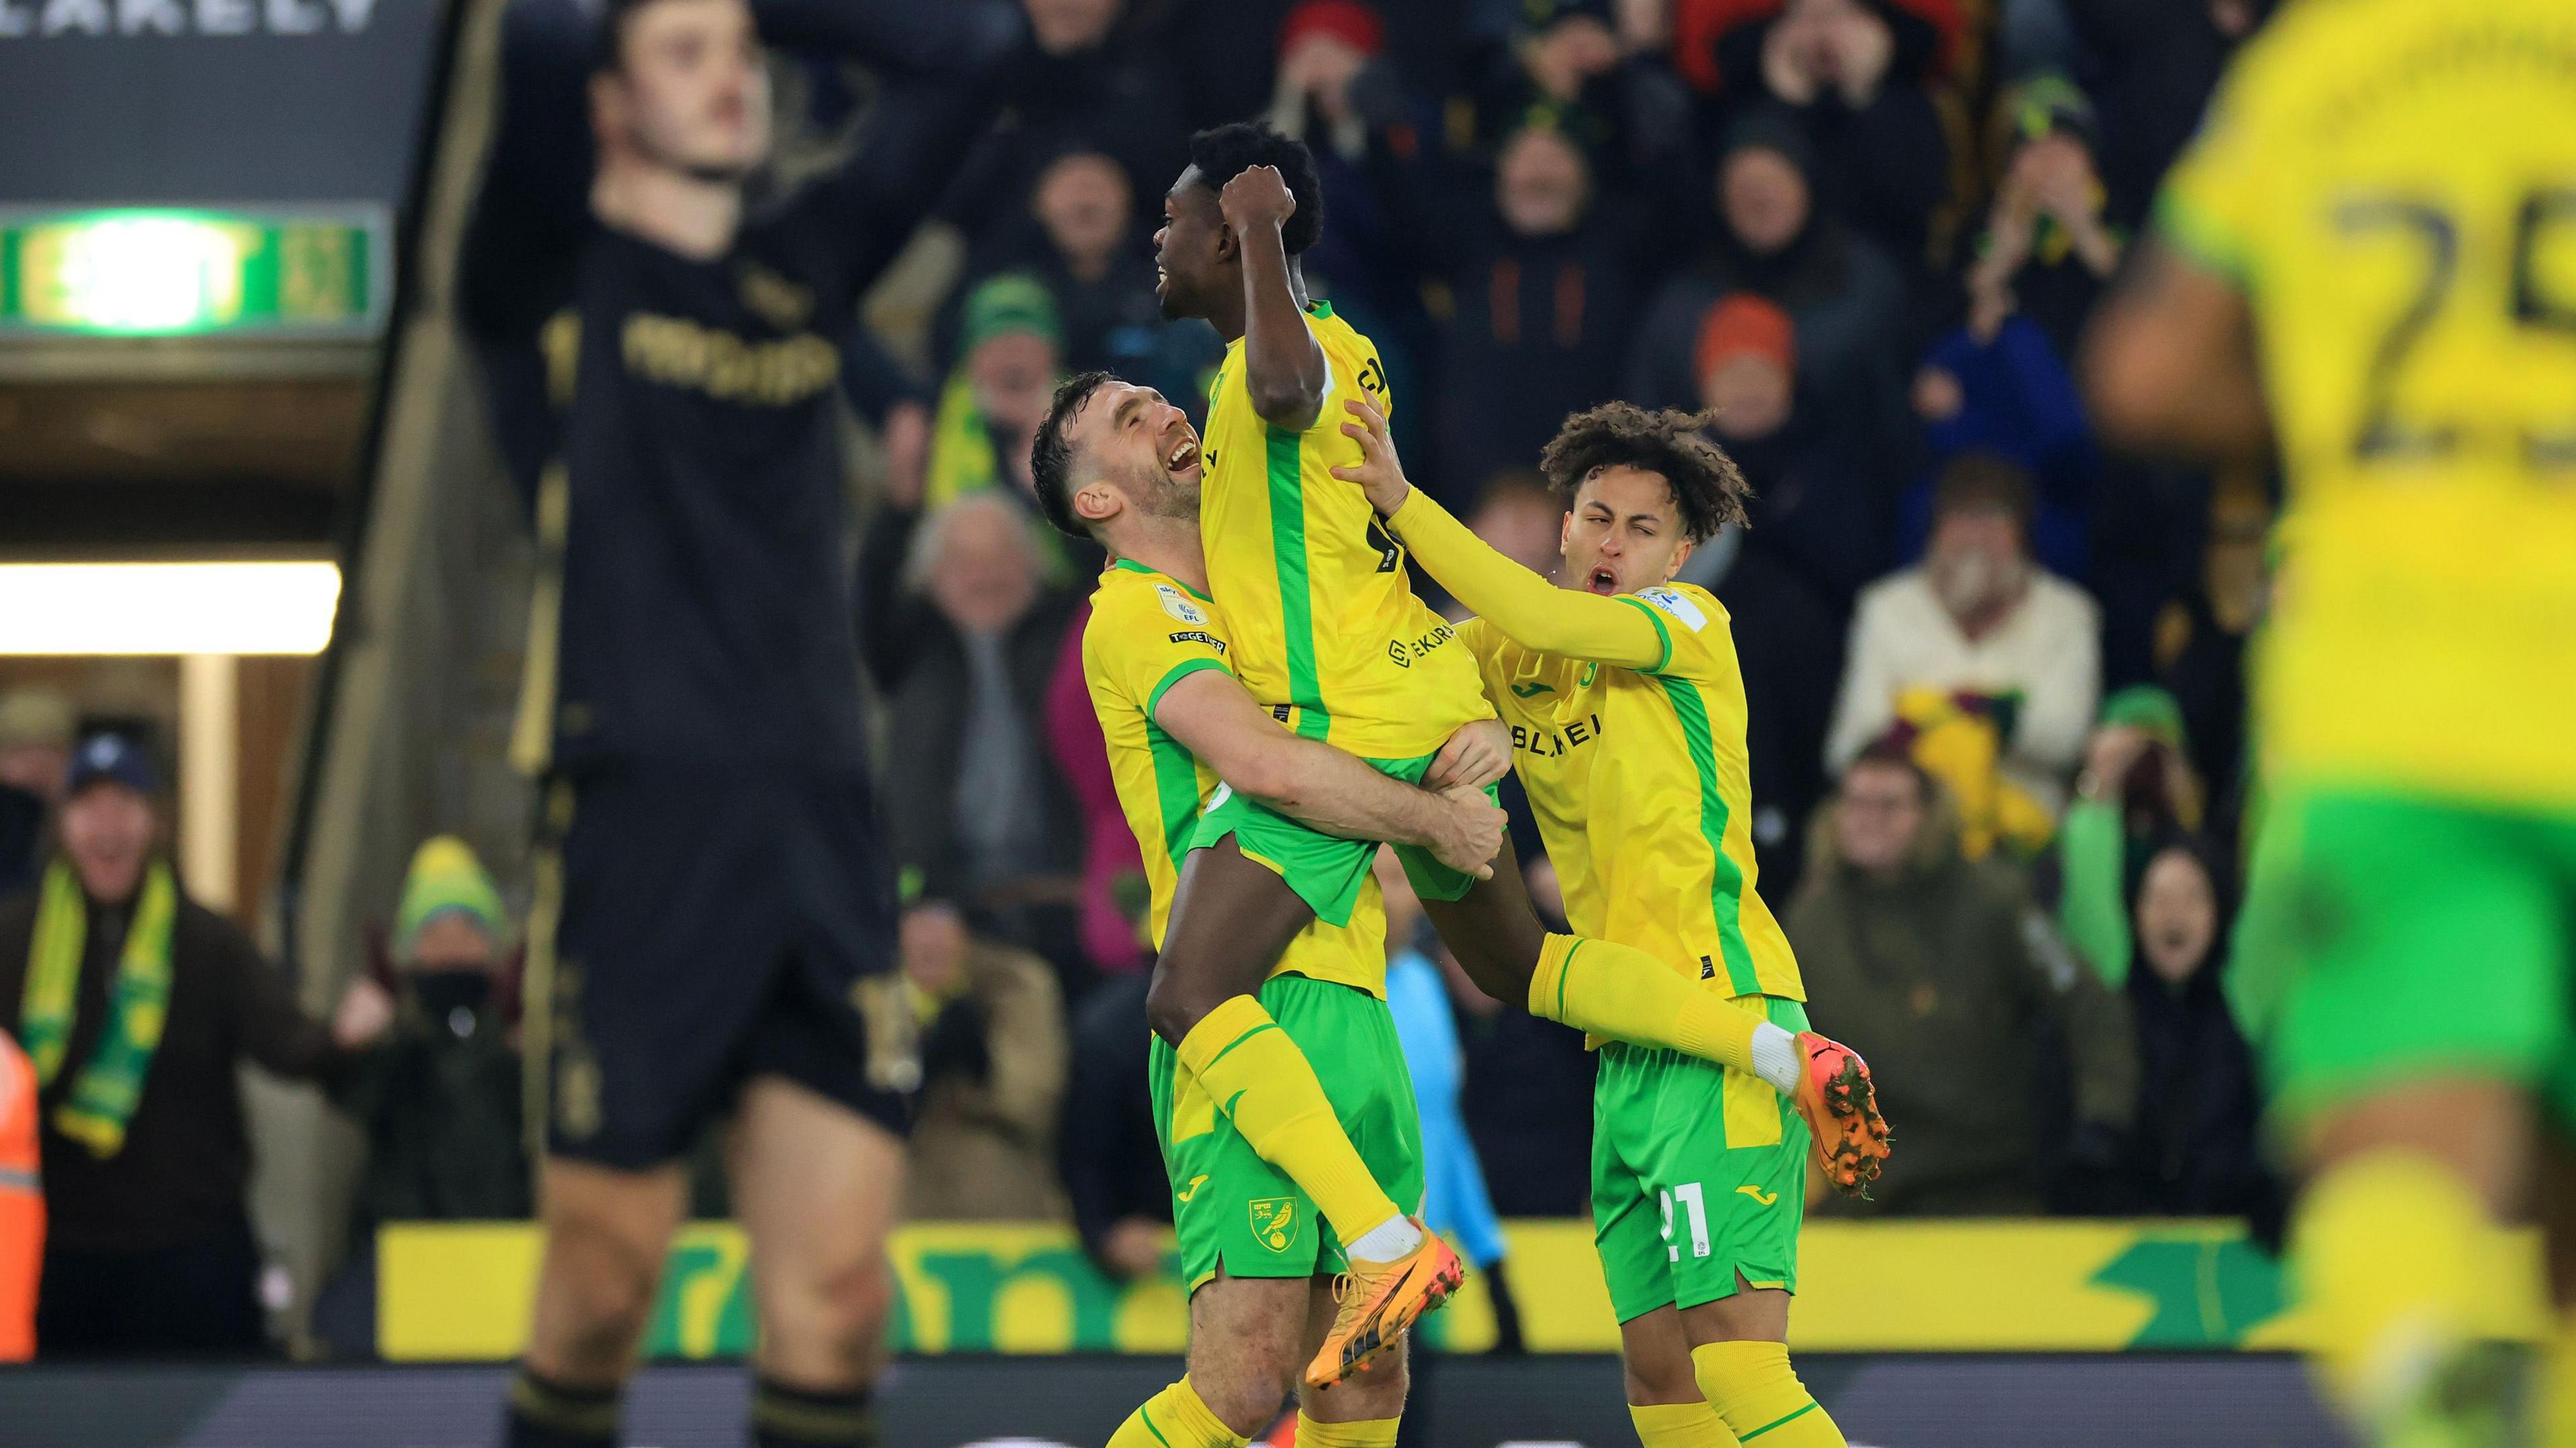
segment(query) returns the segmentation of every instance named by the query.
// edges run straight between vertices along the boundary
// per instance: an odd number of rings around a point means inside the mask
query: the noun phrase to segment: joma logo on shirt
[[[1589,719],[1571,723],[1560,731],[1538,730],[1517,724],[1510,726],[1514,748],[1544,757],[1558,757],[1568,752],[1571,748],[1597,740],[1602,732],[1599,716],[1596,712]]]

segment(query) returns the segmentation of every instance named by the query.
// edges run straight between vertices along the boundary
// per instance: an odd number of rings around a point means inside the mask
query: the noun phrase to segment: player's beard
[[[1200,497],[1198,489],[1183,484],[1166,473],[1158,481],[1152,492],[1148,511],[1154,517],[1179,521],[1195,521],[1200,516]]]

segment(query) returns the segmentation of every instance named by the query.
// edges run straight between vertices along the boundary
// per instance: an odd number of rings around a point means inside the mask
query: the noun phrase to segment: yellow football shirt
[[[2576,806],[2576,403],[2576,9],[2560,0],[2435,4],[2420,0],[2300,0],[2241,52],[2193,146],[2168,180],[2158,220],[2171,244],[2244,290],[2256,324],[2262,372],[2288,480],[2282,575],[2256,670],[2257,714],[2266,772],[2306,784],[2396,788],[2488,802]]]
[[[1346,398],[1362,397],[1387,414],[1391,401],[1373,345],[1319,301],[1305,317],[1328,362],[1322,412],[1303,433],[1273,428],[1254,411],[1245,380],[1242,338],[1232,344],[1213,382],[1203,444],[1202,531],[1213,595],[1236,631],[1235,671],[1255,697],[1298,732],[1370,759],[1409,759],[1436,751],[1461,724],[1493,715],[1476,687],[1475,664],[1454,641],[1454,629],[1412,594],[1400,547],[1377,521],[1360,488],[1331,477],[1329,469],[1360,461],[1360,444],[1342,433]]]
[[[1154,722],[1155,711],[1167,689],[1195,670],[1228,671],[1229,635],[1214,602],[1169,576],[1120,559],[1102,573],[1081,644],[1086,682],[1102,730],[1120,806],[1140,848],[1150,890],[1150,940],[1161,947],[1181,867],[1203,803],[1219,782],[1189,751]],[[1366,881],[1347,927],[1315,922],[1295,939],[1272,971],[1348,985],[1385,998],[1383,898],[1373,878]]]
[[[1479,661],[1487,691],[1511,731],[1515,762],[1560,882],[1572,931],[1639,949],[1722,985],[1730,996],[1763,994],[1804,1001],[1806,993],[1788,940],[1755,888],[1745,696],[1726,611],[1711,595],[1691,585],[1667,585],[1621,598],[1652,620],[1665,644],[1665,659],[1651,670],[1623,668],[1527,649],[1481,618],[1461,625],[1461,636]]]

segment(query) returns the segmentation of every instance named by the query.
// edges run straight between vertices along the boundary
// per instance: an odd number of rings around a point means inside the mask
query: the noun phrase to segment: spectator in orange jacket
[[[33,1356],[35,1308],[45,1230],[45,1211],[40,1186],[36,1079],[27,1057],[7,1034],[0,1032],[0,1363],[29,1361]]]

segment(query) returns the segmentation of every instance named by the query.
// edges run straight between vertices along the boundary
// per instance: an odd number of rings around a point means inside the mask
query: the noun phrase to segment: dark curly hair
[[[1321,181],[1311,152],[1300,142],[1259,123],[1237,122],[1198,132],[1189,139],[1189,161],[1212,194],[1242,172],[1256,165],[1270,165],[1279,171],[1295,201],[1295,210],[1282,226],[1283,249],[1290,256],[1300,255],[1319,241],[1323,222],[1323,202]]]
[[[1650,411],[1626,402],[1611,402],[1568,417],[1541,455],[1540,469],[1569,508],[1584,481],[1605,468],[1630,467],[1659,474],[1670,486],[1688,538],[1698,543],[1715,535],[1724,524],[1745,525],[1752,489],[1735,462],[1705,433],[1712,416],[1669,409]]]
[[[1090,529],[1074,511],[1071,502],[1072,451],[1063,434],[1069,421],[1102,385],[1114,380],[1111,373],[1095,370],[1077,374],[1060,385],[1053,395],[1048,413],[1036,431],[1032,445],[1031,466],[1035,494],[1045,517],[1059,531],[1074,538],[1090,538]]]

